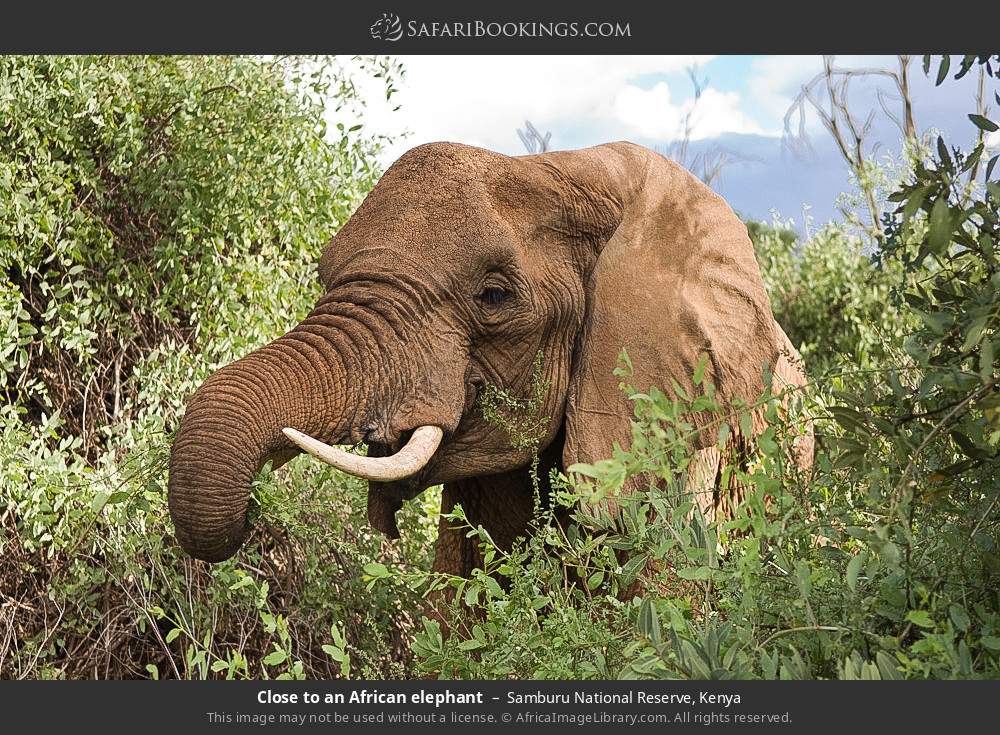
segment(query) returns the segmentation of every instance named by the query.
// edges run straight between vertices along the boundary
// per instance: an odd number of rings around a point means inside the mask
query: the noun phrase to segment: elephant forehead
[[[326,247],[320,262],[320,276],[325,283],[338,274],[353,268],[365,269],[380,268],[395,271],[417,268],[421,271],[446,270],[455,275],[480,268],[492,262],[504,263],[517,259],[518,244],[521,233],[493,209],[480,203],[470,203],[466,206],[442,206],[437,203],[400,203],[384,207],[384,212],[376,208],[358,211]]]
[[[517,259],[518,244],[525,238],[528,217],[513,215],[509,202],[512,191],[522,193],[512,198],[525,202],[530,199],[514,158],[461,144],[436,143],[419,146],[405,154],[390,167],[354,214],[333,239],[324,252],[320,265],[320,277],[326,284],[347,268],[382,266],[392,269],[406,268],[406,262],[416,259],[427,265],[444,264],[454,273],[480,268],[484,262]]]
[[[363,211],[359,210],[332,240],[324,253],[323,262],[331,268],[364,261],[403,264],[396,259],[414,257],[427,261],[457,260],[469,262],[501,252],[514,245],[516,234],[510,224],[490,208],[471,202],[461,205],[444,205],[432,202],[396,203],[381,210],[373,208]]]

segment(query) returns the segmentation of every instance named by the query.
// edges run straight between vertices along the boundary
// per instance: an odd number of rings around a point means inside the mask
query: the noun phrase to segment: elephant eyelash
[[[502,304],[509,298],[510,294],[506,289],[496,286],[491,286],[483,289],[476,298],[483,304],[489,306],[498,306]]]

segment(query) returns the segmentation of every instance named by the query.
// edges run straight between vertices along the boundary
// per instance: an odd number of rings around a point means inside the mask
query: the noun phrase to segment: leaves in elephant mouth
[[[540,350],[536,355],[534,363],[528,398],[518,398],[512,395],[509,390],[493,384],[488,384],[480,390],[477,399],[477,405],[486,423],[505,431],[508,435],[514,449],[531,449],[536,453],[546,428],[549,417],[541,415],[545,397],[550,384],[543,376],[543,354]]]

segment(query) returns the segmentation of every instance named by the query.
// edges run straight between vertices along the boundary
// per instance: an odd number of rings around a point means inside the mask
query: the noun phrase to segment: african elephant
[[[430,485],[443,484],[443,513],[458,503],[503,546],[527,531],[532,511],[531,448],[516,443],[477,409],[477,395],[489,384],[525,398],[537,382],[536,355],[542,354],[541,470],[609,457],[614,443],[629,444],[631,410],[612,373],[624,348],[635,366],[634,385],[687,386],[702,353],[719,398],[754,400],[763,390],[762,371],[766,363],[789,384],[804,382],[787,339],[773,317],[746,228],[722,198],[677,164],[638,145],[621,142],[575,151],[512,157],[465,145],[437,142],[412,149],[393,164],[324,251],[317,270],[325,292],[311,313],[286,335],[209,376],[190,400],[173,443],[169,476],[169,506],[180,544],[196,558],[218,562],[236,553],[246,535],[251,481],[268,459],[280,463],[303,450],[369,481],[368,516],[373,527],[396,536],[395,511]],[[435,570],[467,575],[478,562],[475,543],[442,521],[435,554]],[[711,486],[716,475],[709,446],[697,472]],[[351,455],[332,445],[367,443],[368,456]],[[725,504],[727,491],[714,488],[710,505]]]

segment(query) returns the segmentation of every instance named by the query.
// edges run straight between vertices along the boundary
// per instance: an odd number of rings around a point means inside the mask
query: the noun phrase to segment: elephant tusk
[[[326,444],[292,428],[283,428],[284,435],[304,451],[325,463],[353,476],[377,482],[390,482],[406,478],[420,471],[429,461],[438,447],[443,436],[441,427],[424,425],[416,429],[405,446],[396,454],[386,457],[369,457],[357,455]]]

